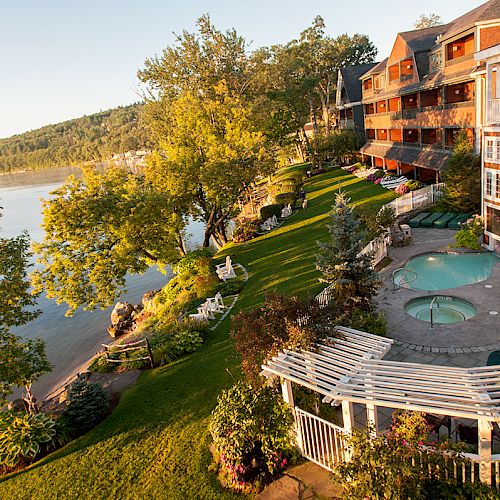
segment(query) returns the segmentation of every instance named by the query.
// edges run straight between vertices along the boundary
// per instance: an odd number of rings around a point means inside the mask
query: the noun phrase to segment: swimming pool
[[[451,254],[445,253],[434,253],[419,255],[409,260],[403,268],[394,272],[393,281],[396,286],[427,291],[435,291],[449,289],[483,281],[489,278],[496,263],[500,260],[495,254],[489,252],[479,253]]]

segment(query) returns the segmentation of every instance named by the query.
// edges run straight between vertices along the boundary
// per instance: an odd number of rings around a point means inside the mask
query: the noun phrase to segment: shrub
[[[410,190],[405,184],[401,184],[395,188],[395,193],[401,195],[402,195],[406,194],[410,192]]]
[[[178,323],[170,323],[165,328],[156,330],[154,335],[150,338],[150,344],[153,354],[155,365],[160,366],[168,363],[187,353],[193,352],[201,346],[208,335],[209,331],[208,325],[187,318]]]
[[[217,405],[213,412],[209,426],[215,450],[214,457],[219,479],[224,486],[240,492],[249,493],[285,467],[289,461],[295,457],[294,445],[291,439],[292,434],[293,418],[291,410],[274,389],[265,386],[257,389],[244,382],[237,382],[233,387],[219,395]]]
[[[381,232],[383,232],[392,226],[396,221],[396,214],[395,209],[387,205],[383,205],[380,209],[377,214],[375,220],[376,225],[380,228]]]
[[[295,349],[309,349],[319,340],[336,336],[334,329],[334,309],[333,304],[328,308],[321,308],[315,299],[303,299],[296,297],[288,297],[275,294],[267,294],[263,305],[255,309],[241,312],[233,318],[231,335],[236,341],[236,349],[241,356],[243,370],[248,379],[257,384],[262,383],[259,375],[263,361],[284,348]],[[308,322],[303,322],[304,318],[308,318]]]
[[[88,367],[88,371],[98,373],[110,373],[116,370],[118,364],[108,362],[104,354],[95,357],[92,362]]]
[[[276,203],[280,205],[280,207],[286,205],[290,204],[293,208],[298,198],[297,193],[293,192],[287,192],[289,193],[284,193],[278,194],[275,198]],[[281,215],[281,211],[280,209],[280,213]]]
[[[99,385],[80,380],[77,380],[70,385],[67,391],[67,407],[63,413],[63,416],[76,433],[82,433],[93,427],[103,419],[109,409],[109,403],[107,395]]]
[[[233,241],[238,242],[244,242],[249,240],[257,236],[258,232],[258,225],[253,221],[245,220],[237,227],[233,234]]]
[[[223,282],[218,286],[218,292],[220,292],[222,296],[227,296],[239,294],[243,288],[244,284],[242,281],[233,279],[229,281]]]
[[[260,212],[260,217],[262,221],[264,221],[275,215],[275,216],[279,217],[281,214],[281,205],[279,204],[271,204],[273,205],[268,205],[261,207]]]
[[[345,319],[343,318],[338,320],[339,323],[348,325],[353,328],[377,335],[385,336],[387,332],[387,322],[385,316],[382,312],[372,311],[353,310]]]
[[[421,182],[417,180],[413,180],[406,182],[405,186],[406,185],[408,187],[410,191],[414,191],[420,189],[424,187],[424,184]]]
[[[425,443],[430,431],[423,414],[416,412],[400,412],[393,413],[393,425],[390,432],[377,438],[371,437],[369,431],[356,429],[347,441],[352,454],[351,461],[341,463],[335,468],[334,476],[343,483],[345,498],[354,499],[375,498],[409,498],[413,499],[438,498],[434,495],[428,496],[430,485],[440,484],[454,486],[439,480],[439,471],[446,470],[446,459],[443,455],[443,451],[447,451],[459,465],[462,460],[457,452],[461,447],[450,447],[445,443]]]
[[[181,276],[190,276],[210,273],[211,269],[213,252],[208,248],[204,248],[189,252],[172,267],[174,273]]]
[[[480,215],[475,215],[470,219],[469,219],[465,225],[461,230],[457,232],[455,236],[456,246],[468,248],[476,250],[480,250],[481,246],[479,242],[479,239],[482,233],[482,229],[483,223]]]
[[[58,428],[57,422],[50,416],[44,413],[32,414],[20,412],[5,411],[0,413],[0,465],[8,467],[14,467],[23,461],[32,461],[39,455],[41,451],[48,449],[56,443]]]

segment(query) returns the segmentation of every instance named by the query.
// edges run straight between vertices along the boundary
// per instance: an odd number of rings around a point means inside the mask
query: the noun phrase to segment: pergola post
[[[282,378],[280,378],[282,393],[284,401],[288,404],[293,408],[294,408],[294,403],[292,386],[290,381],[286,379]]]
[[[354,425],[354,415],[353,406],[352,402],[344,400],[342,402],[342,406],[343,426],[344,430],[349,433],[353,431]]]
[[[367,403],[366,406],[367,424],[370,428],[372,437],[377,437],[378,431],[378,423],[377,406],[372,403]]]
[[[491,440],[492,426],[491,422],[481,417],[478,421],[478,453],[480,457],[480,481],[491,486],[492,481],[491,474],[491,469],[492,451]]]

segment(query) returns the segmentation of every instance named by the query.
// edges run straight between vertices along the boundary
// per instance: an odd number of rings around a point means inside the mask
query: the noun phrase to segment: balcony
[[[445,67],[448,67],[452,65],[457,64],[468,61],[474,59],[474,53],[472,52],[473,53],[466,54],[460,57],[454,58],[455,59],[450,59],[445,62]]]
[[[488,101],[486,109],[486,125],[496,124],[500,123],[500,99],[493,99]]]

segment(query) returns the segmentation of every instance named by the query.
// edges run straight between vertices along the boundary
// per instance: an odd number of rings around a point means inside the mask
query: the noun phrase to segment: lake
[[[45,340],[48,359],[53,365],[53,370],[33,384],[33,391],[38,398],[42,398],[68,378],[76,373],[84,362],[102,348],[101,344],[112,340],[105,330],[110,322],[110,315],[112,308],[90,312],[79,310],[70,318],[64,316],[67,308],[64,304],[59,305],[42,295],[38,300],[38,306],[44,312],[31,323],[11,329],[13,333],[25,338],[40,338]],[[3,237],[17,236],[21,231],[26,230],[34,241],[39,241],[43,238],[41,207],[41,199],[49,198],[49,193],[59,186],[69,174],[79,174],[79,170],[70,167],[44,172],[30,172],[0,176],[0,205],[3,209],[0,221],[0,230]],[[172,278],[171,274],[164,275],[155,268],[151,268],[146,273],[127,277],[127,293],[119,299],[138,304],[146,291],[161,288]],[[192,220],[186,229],[190,235],[188,243],[192,249],[203,241],[203,224]]]

